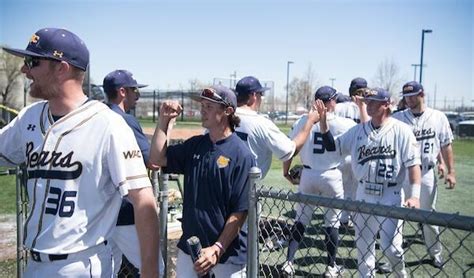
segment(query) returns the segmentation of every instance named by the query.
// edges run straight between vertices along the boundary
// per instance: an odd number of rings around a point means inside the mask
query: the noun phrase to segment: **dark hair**
[[[104,90],[104,91],[106,95],[108,100],[112,100],[116,99],[118,94],[117,89],[118,88],[113,88],[115,89],[108,91],[110,90]]]
[[[237,100],[238,106],[243,106],[241,105],[247,104],[247,103],[249,99],[251,94],[237,94]]]
[[[234,113],[233,113],[228,116],[228,122],[232,132],[235,132],[235,128],[240,126],[240,123],[241,119]]]

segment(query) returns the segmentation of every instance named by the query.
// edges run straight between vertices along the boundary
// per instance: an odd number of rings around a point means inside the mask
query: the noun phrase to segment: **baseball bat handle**
[[[193,236],[188,239],[187,238],[187,243],[190,255],[193,262],[194,263],[199,259],[201,250],[202,248],[199,238],[195,236]],[[197,277],[210,278],[213,277],[208,273],[202,276],[199,276]]]

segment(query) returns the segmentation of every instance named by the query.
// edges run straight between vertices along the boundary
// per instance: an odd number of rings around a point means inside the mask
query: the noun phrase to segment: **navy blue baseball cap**
[[[11,54],[22,57],[29,56],[34,57],[51,59],[60,61],[64,61],[84,71],[86,70],[89,63],[89,52],[84,42],[76,35],[68,30],[56,28],[44,28],[39,30],[34,34],[32,36],[25,50],[3,47],[5,51]]]
[[[117,89],[121,87],[128,88],[142,88],[147,86],[149,85],[142,84],[138,84],[136,80],[133,78],[133,74],[130,72],[126,70],[115,70],[107,75],[104,79],[103,82],[103,88],[105,92],[112,92]]]
[[[390,102],[391,95],[390,94],[388,91],[382,88],[371,88],[373,89],[368,89],[364,90],[364,100],[373,100],[377,101]]]
[[[234,108],[234,111],[237,105],[237,102],[235,93],[230,89],[222,85],[213,85],[213,86],[203,89],[199,97],[199,99],[205,99],[209,101],[222,104],[226,106],[227,107],[229,106]]]
[[[358,77],[356,78],[355,78],[351,81],[349,89],[349,93],[352,97],[354,95],[356,91],[360,89],[367,88],[367,82],[364,78]]]
[[[248,94],[256,92],[259,93],[263,94],[265,91],[271,89],[267,87],[262,87],[262,86],[258,79],[252,76],[247,76],[238,81],[236,85],[236,89],[235,89],[237,94]]]
[[[329,86],[322,86],[316,91],[314,96],[315,100],[321,100],[324,102],[334,99],[337,97],[337,90]]]
[[[423,93],[423,86],[419,83],[415,81],[410,81],[403,86],[403,91],[401,92],[403,97],[408,96],[414,96],[420,94],[422,91]]]

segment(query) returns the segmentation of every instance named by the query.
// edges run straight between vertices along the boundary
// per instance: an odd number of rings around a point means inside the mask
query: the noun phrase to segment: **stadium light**
[[[286,95],[286,107],[285,120],[285,124],[287,124],[288,120],[288,104],[289,86],[289,72],[290,64],[292,64],[295,62],[291,61],[287,61],[287,78]]]
[[[421,45],[420,64],[418,65],[423,65],[423,61],[424,43],[424,37],[425,33],[432,33],[432,30],[430,29],[422,29],[422,36]],[[420,70],[419,83],[422,84],[422,78],[423,66],[420,66]]]

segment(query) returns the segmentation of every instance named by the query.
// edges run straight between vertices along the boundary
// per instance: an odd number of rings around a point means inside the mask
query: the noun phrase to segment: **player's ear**
[[[126,88],[122,87],[121,87],[117,89],[117,95],[121,97],[121,98],[125,98],[126,92]]]
[[[60,61],[56,63],[55,62],[54,69],[60,74],[69,74],[69,71],[73,69],[70,68],[73,67],[66,62],[64,61]]]
[[[224,112],[226,116],[228,116],[232,114],[233,112],[234,114],[234,109],[231,107],[229,106],[225,108]]]

